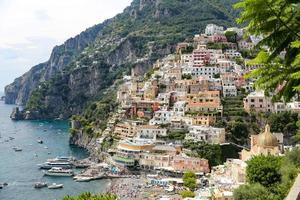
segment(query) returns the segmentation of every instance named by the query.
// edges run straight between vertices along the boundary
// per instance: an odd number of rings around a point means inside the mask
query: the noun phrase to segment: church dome
[[[264,132],[258,135],[257,145],[261,147],[274,147],[278,146],[278,141],[275,135],[273,135],[270,131],[270,126],[268,125],[266,125],[265,130]]]

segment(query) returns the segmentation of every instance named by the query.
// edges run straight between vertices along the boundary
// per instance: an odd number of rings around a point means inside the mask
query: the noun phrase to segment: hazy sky
[[[0,91],[4,91],[4,86],[12,82],[13,80],[27,71],[33,66],[37,64],[48,60],[53,47],[62,43],[67,39],[76,35],[87,28],[99,23],[108,18],[112,17],[123,10],[133,0],[0,0]]]

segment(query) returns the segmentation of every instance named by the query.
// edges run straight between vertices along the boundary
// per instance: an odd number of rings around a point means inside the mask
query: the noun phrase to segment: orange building
[[[187,110],[193,112],[218,112],[222,113],[222,108],[220,96],[220,91],[203,91],[205,92],[200,92],[197,94],[187,94],[186,97],[186,101],[188,102],[187,106]]]

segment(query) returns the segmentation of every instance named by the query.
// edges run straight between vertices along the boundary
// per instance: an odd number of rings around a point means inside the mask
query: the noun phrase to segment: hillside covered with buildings
[[[247,183],[247,163],[254,158],[261,155],[283,158],[286,152],[290,151],[296,133],[299,108],[297,99],[293,99],[289,102],[277,101],[272,101],[272,94],[266,95],[263,91],[254,89],[254,79],[245,79],[246,74],[260,66],[249,61],[257,54],[256,44],[262,39],[254,36],[245,37],[244,30],[236,27],[226,28],[213,24],[208,24],[204,32],[195,35],[192,41],[177,43],[176,52],[156,61],[152,68],[143,76],[137,76],[132,69],[131,75],[125,75],[106,91],[106,97],[92,104],[82,115],[74,116],[72,120],[71,143],[86,147],[96,156],[104,157],[110,163],[126,171],[140,171],[155,175],[147,176],[146,183],[152,187],[161,187],[160,193],[170,194],[164,188],[171,185],[173,189],[169,192],[173,198],[182,193],[182,177],[188,171],[195,172],[198,182],[197,186],[191,190],[196,199],[233,199],[233,193],[240,186]],[[277,195],[280,199],[288,193],[288,188]],[[282,183],[291,188],[292,181],[288,184]],[[294,173],[290,178],[293,182]]]

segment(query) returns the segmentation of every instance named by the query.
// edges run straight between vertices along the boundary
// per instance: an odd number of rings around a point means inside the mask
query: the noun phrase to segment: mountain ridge
[[[129,7],[125,8],[124,12],[96,26],[100,27],[98,31],[92,32],[95,38],[90,38],[80,50],[72,54],[73,59],[67,56],[67,63],[64,59],[68,52],[64,51],[61,56],[56,56],[52,66],[45,67],[37,66],[25,76],[26,83],[22,83],[22,78],[17,79],[14,83],[6,87],[7,103],[15,103],[26,104],[26,110],[39,114],[24,117],[27,119],[44,118],[56,118],[60,116],[67,118],[72,115],[80,113],[88,102],[100,96],[102,91],[113,83],[117,78],[133,69],[140,74],[146,72],[154,61],[174,51],[176,44],[181,41],[194,35],[204,28],[207,23],[214,23],[226,26],[234,25],[233,16],[225,7],[236,2],[236,0],[225,0],[210,2],[203,0],[185,0],[181,1],[177,0],[173,1],[169,0],[134,0]],[[40,74],[51,74],[44,80],[34,78],[35,74],[38,78]],[[42,73],[44,68],[48,73]],[[34,69],[38,70],[36,75]],[[51,55],[58,55],[54,53]],[[61,65],[56,66],[57,63]]]

